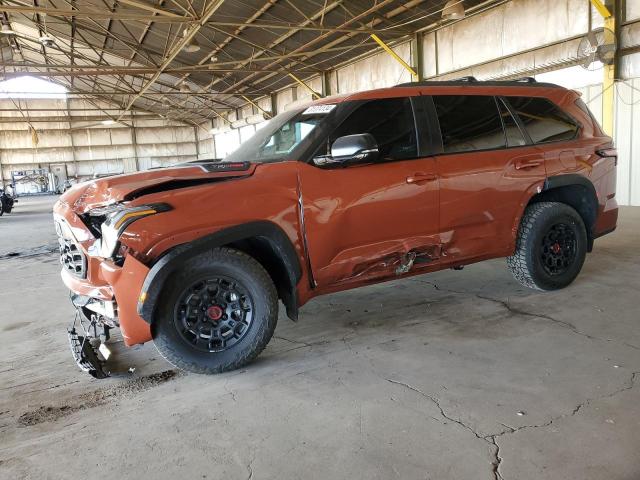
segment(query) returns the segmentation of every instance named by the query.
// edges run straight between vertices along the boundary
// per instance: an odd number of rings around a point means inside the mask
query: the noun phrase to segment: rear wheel
[[[180,270],[173,275],[164,289],[152,328],[154,342],[161,355],[177,367],[196,373],[218,373],[242,367],[254,359],[264,348],[270,340],[277,322],[277,294],[271,278],[261,265],[251,257],[237,250],[221,248],[194,257],[186,262]]]
[[[580,215],[571,207],[565,204],[553,202],[540,202],[528,206],[521,221],[514,254],[507,258],[508,265],[515,278],[525,286],[540,290],[554,290],[566,287],[578,276],[585,259],[587,248],[587,238],[585,225]]]

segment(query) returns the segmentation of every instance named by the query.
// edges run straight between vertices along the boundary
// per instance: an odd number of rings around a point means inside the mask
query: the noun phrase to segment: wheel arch
[[[284,302],[288,317],[295,321],[298,317],[298,308],[297,285],[302,275],[299,258],[291,241],[282,229],[274,223],[266,221],[257,221],[227,228],[185,244],[175,246],[156,261],[145,278],[137,306],[138,315],[146,322],[152,324],[156,306],[167,279],[185,260],[213,248],[226,247],[238,249],[251,256],[263,266],[275,284],[279,298]]]
[[[592,249],[595,236],[594,231],[598,213],[598,199],[595,187],[589,179],[581,175],[575,174],[566,174],[549,177],[545,181],[541,191],[532,196],[526,206],[536,203],[543,202],[557,202],[567,204],[576,210],[583,219],[587,231],[588,247],[589,253]]]

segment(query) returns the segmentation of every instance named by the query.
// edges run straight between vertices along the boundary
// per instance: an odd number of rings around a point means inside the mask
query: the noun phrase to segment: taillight
[[[614,148],[604,148],[606,149],[601,149],[596,151],[596,154],[602,158],[613,158],[615,161],[615,165],[617,165],[617,160],[618,154],[616,149]]]

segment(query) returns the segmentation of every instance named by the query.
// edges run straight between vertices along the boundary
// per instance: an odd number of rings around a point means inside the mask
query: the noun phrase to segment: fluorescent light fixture
[[[465,17],[465,9],[462,0],[451,0],[446,3],[442,12],[442,18],[445,20],[456,20],[461,19]]]
[[[0,30],[0,34],[9,35],[16,35],[16,32],[11,28],[10,24],[5,24],[3,23]]]
[[[247,126],[247,120],[243,118],[235,121],[231,123],[231,127],[235,129],[245,127],[243,126]]]
[[[261,114],[257,114],[246,117],[246,123],[250,125],[253,125],[261,123],[268,119],[264,113],[259,113]]]
[[[111,119],[105,119],[107,120],[102,120],[101,124],[102,123],[104,125],[112,125],[116,123],[115,120]]]
[[[183,50],[187,53],[193,53],[198,52],[201,48],[199,44],[195,38],[193,38],[184,46]],[[183,36],[187,38],[188,32],[186,28],[183,32]]]

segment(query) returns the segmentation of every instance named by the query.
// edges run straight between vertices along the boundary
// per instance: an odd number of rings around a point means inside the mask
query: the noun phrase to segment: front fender
[[[289,316],[293,319],[297,319],[298,299],[297,301],[296,287],[302,275],[300,263],[294,247],[291,241],[280,227],[270,221],[256,221],[227,228],[187,243],[176,246],[163,255],[151,268],[144,281],[137,306],[138,315],[148,323],[152,323],[156,304],[168,277],[187,259],[211,249],[219,247],[243,240],[259,237],[267,240],[269,244],[282,263],[286,272],[288,286],[282,296]]]

